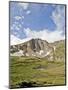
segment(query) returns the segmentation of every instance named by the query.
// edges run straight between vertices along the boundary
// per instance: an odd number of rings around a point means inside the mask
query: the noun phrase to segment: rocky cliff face
[[[64,42],[60,43],[60,40],[59,43],[58,42],[55,42],[55,43],[49,43],[46,41],[45,40],[41,40],[41,39],[32,39],[24,43],[18,44],[17,45],[12,45],[12,46],[10,46],[10,52],[11,54],[10,55],[12,55],[12,56],[33,56],[33,57],[40,57],[40,58],[47,57],[49,60],[53,60],[58,57],[55,57],[56,53],[58,53],[57,51],[58,51],[59,48],[64,48]],[[64,50],[61,49],[61,51],[58,52],[61,52],[62,51],[63,53],[62,54],[64,54]],[[63,46],[62,45],[63,45]],[[61,46],[62,46],[62,47]]]

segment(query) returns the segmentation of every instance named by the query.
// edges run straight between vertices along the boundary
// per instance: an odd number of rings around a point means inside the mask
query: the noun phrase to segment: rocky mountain
[[[13,56],[29,56],[42,58],[45,57],[49,59],[49,60],[53,60],[58,59],[56,58],[63,59],[64,61],[65,55],[64,57],[65,49],[65,44],[63,40],[62,41],[58,41],[53,43],[48,43],[47,41],[39,39],[32,39],[28,41],[26,41],[26,42],[14,45],[11,45],[10,48],[10,55]]]
[[[56,61],[65,61],[65,40],[59,40],[61,41],[57,41],[51,44],[52,47],[53,45],[54,49],[54,56]]]

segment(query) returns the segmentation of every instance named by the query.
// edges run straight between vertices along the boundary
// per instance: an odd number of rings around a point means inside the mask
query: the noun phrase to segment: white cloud
[[[17,20],[25,19],[24,18],[24,16],[15,16],[14,18]]]
[[[23,17],[18,16],[13,17],[17,20],[19,20]]]
[[[21,40],[20,39],[13,35],[11,35],[10,38],[10,45],[15,45],[21,42]]]
[[[34,31],[28,28],[26,28],[25,30],[24,28],[25,35],[26,33],[27,38],[39,38],[45,40],[47,40],[49,42],[55,42],[53,41],[63,40],[64,38],[62,35],[62,31],[55,31],[51,32],[47,30],[35,31],[34,29]]]
[[[16,21],[13,23],[14,29],[16,26],[20,28],[23,26],[18,22]]]
[[[51,31],[46,29],[38,31],[36,30],[32,30],[29,28],[24,28],[24,30],[23,30],[27,38],[22,40],[22,43],[23,42],[24,42],[32,38],[39,38],[45,40],[49,41],[47,42],[52,42],[65,39],[65,34],[63,37],[62,33],[66,31],[64,30],[65,24],[64,26],[65,22],[64,19],[65,21],[65,7],[61,8],[61,6],[57,6],[55,10],[54,10],[52,14],[51,19],[53,19],[54,22],[56,26],[55,30],[50,32]],[[14,36],[11,36],[12,40],[11,38],[11,43],[14,44],[20,43],[21,41],[20,39]],[[22,3],[21,3],[24,9],[27,9],[28,7],[29,6],[24,4],[28,4],[29,3]],[[29,10],[25,13],[30,14],[30,11]],[[20,19],[20,17],[17,17],[17,19]],[[13,27],[10,28],[13,29]],[[23,17],[22,16],[22,18],[23,18]],[[23,25],[23,22],[22,23]],[[15,28],[15,25],[14,26]],[[20,4],[20,3],[19,3],[19,4]]]
[[[55,23],[56,27],[54,31],[50,31],[46,29],[38,31],[36,30],[32,30],[29,28],[24,29],[24,31],[27,37],[34,38],[39,38],[45,40],[49,41],[47,42],[52,42],[65,39],[65,35],[62,35],[63,32],[65,32],[65,28],[64,30],[65,24],[64,26],[65,22],[64,19],[65,21],[65,7],[64,6],[62,7],[61,5],[57,5],[56,9],[54,10],[52,14],[51,19],[53,19],[54,23]]]
[[[14,29],[18,30],[16,31],[20,30],[20,29],[19,25],[15,25]]]
[[[13,23],[10,29],[13,30],[20,30],[21,26],[21,24],[19,24],[15,22],[16,23]]]
[[[14,45],[26,42],[30,40],[32,38],[28,38],[22,39],[18,38],[14,35],[10,35],[10,45]]]
[[[27,15],[31,13],[31,11],[29,9],[26,13]]]
[[[32,39],[32,38],[37,39],[35,38],[39,38],[43,40],[47,40],[48,42],[52,42],[60,40],[63,40],[65,38],[61,35],[62,31],[58,31],[50,32],[48,30],[34,31],[30,30],[32,29],[27,28],[25,30],[24,28],[25,35],[26,33],[27,38],[23,39],[17,38],[16,36],[12,35],[10,35],[10,45],[14,45],[18,44],[23,43]]]
[[[17,3],[21,6],[22,6],[25,11],[28,7],[29,5],[29,3]]]
[[[51,17],[56,25],[56,30],[63,30],[64,32],[65,22],[65,6],[62,7],[61,5],[57,5],[56,9],[54,10]]]
[[[23,26],[20,24],[17,26],[20,28]]]
[[[22,16],[22,19],[24,19],[24,16]]]

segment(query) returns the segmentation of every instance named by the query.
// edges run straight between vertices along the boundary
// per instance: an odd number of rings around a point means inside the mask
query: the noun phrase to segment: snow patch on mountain
[[[45,51],[42,50],[41,49],[39,53],[40,55]]]
[[[45,55],[46,56],[50,54],[51,52],[52,51],[48,51]]]

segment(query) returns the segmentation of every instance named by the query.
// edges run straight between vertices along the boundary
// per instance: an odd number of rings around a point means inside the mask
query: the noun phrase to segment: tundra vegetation
[[[32,87],[38,87],[42,86],[55,85],[64,85],[65,83],[65,63],[63,62],[49,61],[45,58],[32,57],[28,57],[22,56],[24,57],[11,56],[10,59],[11,59],[10,64],[10,88],[17,88]]]

